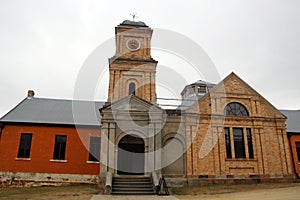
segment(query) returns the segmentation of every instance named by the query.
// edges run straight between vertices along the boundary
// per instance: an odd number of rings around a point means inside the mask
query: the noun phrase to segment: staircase
[[[119,177],[114,177],[112,181],[112,195],[154,195],[153,185],[152,181],[150,177],[142,176],[121,176]]]

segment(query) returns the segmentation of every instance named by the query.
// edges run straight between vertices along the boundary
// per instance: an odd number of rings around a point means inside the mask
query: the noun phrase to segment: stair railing
[[[154,192],[155,190],[156,192],[159,185],[159,180],[157,176],[157,173],[156,172],[152,172],[151,175],[153,183],[154,188]]]

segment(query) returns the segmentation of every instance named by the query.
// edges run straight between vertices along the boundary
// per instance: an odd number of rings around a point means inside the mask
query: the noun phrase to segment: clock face
[[[131,39],[127,41],[127,48],[131,51],[135,51],[139,49],[140,47],[140,42],[138,40],[134,39]]]

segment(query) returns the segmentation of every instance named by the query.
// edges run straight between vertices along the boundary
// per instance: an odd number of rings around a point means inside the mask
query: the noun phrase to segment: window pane
[[[206,86],[201,86],[199,87],[198,88],[198,93],[202,93],[200,94],[206,93]]]
[[[90,140],[90,146],[89,157],[89,161],[99,161],[100,159],[100,137],[91,137]]]
[[[251,130],[250,128],[245,129],[247,130],[247,136],[248,146],[249,158],[254,158],[253,147],[252,137]]]
[[[30,156],[31,143],[32,139],[32,134],[21,134],[21,137],[19,147],[18,154],[18,158],[29,158]]]
[[[135,83],[130,83],[129,86],[129,96],[131,94],[135,94],[136,87]]]
[[[66,138],[68,137],[61,135],[57,135],[55,139],[55,141],[54,154],[53,159],[60,160],[65,160],[66,143]]]
[[[229,103],[225,108],[224,113],[225,115],[240,116],[249,116],[249,114],[247,110],[242,104],[235,102],[231,103]]]
[[[229,128],[225,128],[225,136],[226,148],[226,152],[227,158],[232,158],[231,146],[230,135]]]
[[[241,128],[233,128],[234,142],[235,154],[235,158],[246,158],[245,153],[244,139],[243,134],[243,129]]]
[[[298,160],[298,163],[300,163],[300,142],[296,142],[296,148]]]

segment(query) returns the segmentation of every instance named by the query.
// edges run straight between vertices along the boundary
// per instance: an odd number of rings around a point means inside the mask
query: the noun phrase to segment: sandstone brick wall
[[[187,175],[193,177],[201,175],[210,177],[223,178],[231,175],[236,176],[242,175],[246,177],[257,175],[268,177],[282,177],[292,175],[289,151],[289,146],[286,133],[285,124],[286,118],[275,108],[254,90],[238,77],[234,74],[231,74],[209,94],[204,97],[186,112],[195,114],[199,113],[197,118],[187,115],[186,136],[187,141],[191,140],[191,134],[195,137],[187,150]],[[245,139],[245,144],[246,158],[234,158],[234,150],[232,152],[233,158],[226,158],[226,149],[224,131],[224,127],[235,128],[251,128],[252,136],[254,159],[248,157],[247,139]],[[250,117],[224,116],[224,107],[231,102],[237,102],[243,104],[247,109]],[[233,145],[233,138],[231,134],[231,150]]]
[[[155,102],[156,100],[156,89],[155,84],[156,78],[155,80],[156,74],[156,62],[137,61],[123,60],[113,60],[110,65],[110,81],[108,94],[108,98],[112,100],[118,100],[123,98],[129,95],[129,83],[135,83],[136,89],[135,95],[139,97],[148,101]]]

